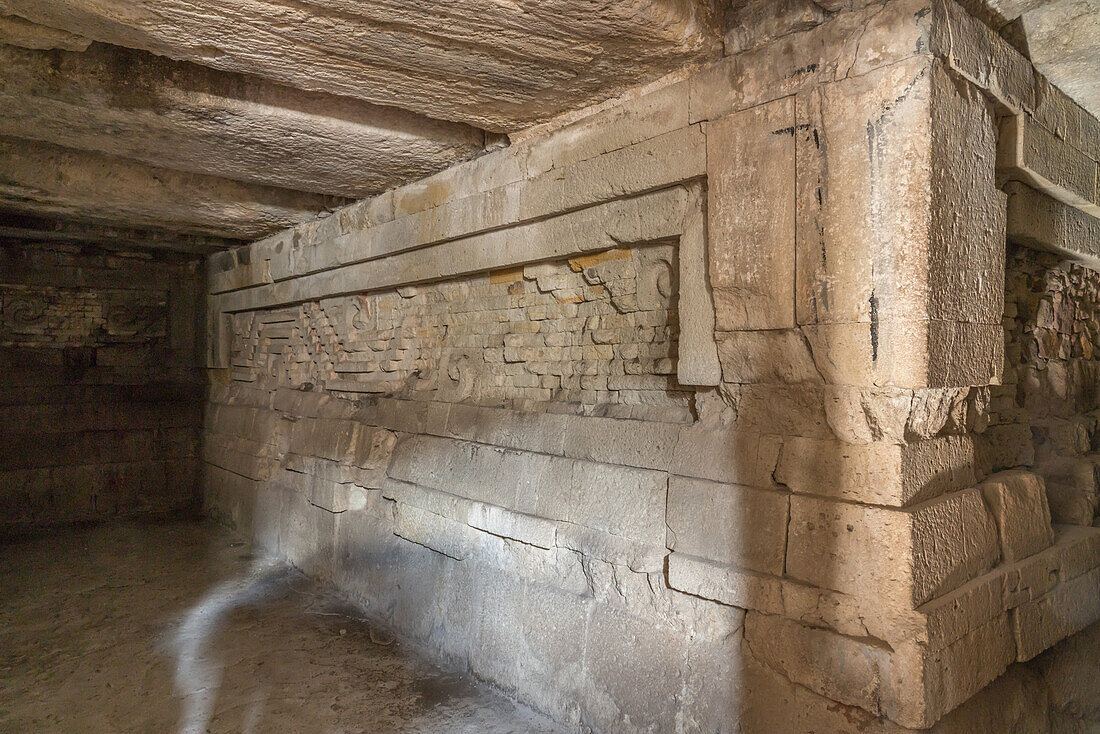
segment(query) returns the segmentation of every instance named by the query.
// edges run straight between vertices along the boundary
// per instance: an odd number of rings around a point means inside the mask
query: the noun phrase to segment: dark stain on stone
[[[878,351],[878,332],[879,326],[878,301],[873,290],[869,299],[870,313],[870,331],[872,351],[872,361],[877,361]]]
[[[792,72],[783,77],[788,79],[809,73],[815,72],[819,67],[818,63],[813,63],[803,67],[801,67],[792,71]]]
[[[788,135],[793,136],[797,130],[805,130],[810,128],[810,124],[799,124],[799,125],[787,127],[771,131],[773,135]]]

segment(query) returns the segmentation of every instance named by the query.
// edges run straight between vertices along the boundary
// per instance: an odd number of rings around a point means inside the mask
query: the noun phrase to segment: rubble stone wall
[[[379,618],[562,721],[595,731],[847,731],[970,730],[976,720],[1012,727],[1035,711],[999,706],[996,698],[1029,676],[1021,665],[1099,618],[1100,529],[1051,521],[1046,484],[1031,462],[992,462],[988,435],[1005,363],[1007,196],[1000,184],[1039,165],[1015,145],[1050,126],[1078,151],[1095,121],[1044,82],[1010,46],[951,2],[891,1],[839,12],[773,36],[688,76],[565,125],[516,136],[510,147],[208,261],[210,393],[203,444],[207,509],[307,571],[331,578]]]
[[[199,263],[65,246],[36,245],[31,247],[4,244],[0,254],[0,499],[4,533],[22,532],[38,526],[151,514],[161,515],[194,510],[198,483],[198,443],[202,420],[202,383],[197,361],[201,353],[202,285]]]
[[[996,468],[1031,466],[1044,477],[1052,515],[1056,522],[1092,526],[1097,520],[1098,498],[1096,480],[1100,443],[1097,427],[1100,398],[1100,274],[1058,254],[1016,246],[1010,249],[1006,282],[1006,368],[1003,384],[991,390],[989,460]]]

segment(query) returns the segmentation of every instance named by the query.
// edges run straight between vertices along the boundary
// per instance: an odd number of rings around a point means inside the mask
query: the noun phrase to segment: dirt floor
[[[339,733],[432,732],[493,734],[559,732],[553,723],[460,672],[441,669],[413,647],[365,621],[335,593],[289,569],[257,559],[241,539],[211,524],[110,525],[0,546],[0,733],[70,733],[133,732],[194,734],[229,732],[296,732]]]

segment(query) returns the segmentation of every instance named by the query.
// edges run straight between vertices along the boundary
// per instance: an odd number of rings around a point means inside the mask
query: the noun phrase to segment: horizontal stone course
[[[731,565],[777,575],[783,574],[788,516],[788,497],[782,493],[674,476],[669,479],[667,510],[668,546],[671,550]]]
[[[787,575],[807,583],[855,595],[870,595],[915,607],[990,570],[1000,556],[995,525],[977,489],[951,493],[905,510],[872,507],[798,495],[791,496],[791,519],[786,568]]]
[[[903,444],[880,442],[859,445],[802,437],[784,439],[775,474],[776,480],[796,493],[816,495],[869,504],[903,507],[913,505],[944,493],[973,486],[975,479],[973,442],[969,436],[942,436],[925,441]]]

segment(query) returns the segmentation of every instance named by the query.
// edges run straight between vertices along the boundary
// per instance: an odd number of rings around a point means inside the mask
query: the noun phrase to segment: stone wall
[[[1079,525],[1094,525],[1097,515],[1096,467],[1100,462],[1100,435],[1096,434],[1100,405],[1100,274],[1057,254],[1013,246],[1009,254],[1006,284],[1006,367],[1003,384],[991,390],[988,438],[989,462],[996,468],[1031,466],[1044,477],[1052,515],[1056,522]]]
[[[67,246],[3,244],[0,257],[0,533],[17,533],[41,526],[140,515],[162,515],[195,509],[202,388],[197,358],[201,355],[202,281],[198,262]]]
[[[1049,125],[1079,149],[1096,122],[1043,81],[1011,47],[951,2],[891,0],[769,33],[708,67],[565,124],[514,137],[512,146],[209,261],[210,395],[204,444],[206,507],[297,566],[335,580],[380,619],[561,720],[595,731],[899,731],[996,721],[996,679],[1099,618],[1100,529],[1052,522],[1043,477],[1026,462],[990,462],[992,404],[1005,367],[1006,239],[1010,232],[1004,179],[1031,176],[1037,158],[1008,155]],[[1047,166],[1045,182],[1058,194],[1058,166]]]

